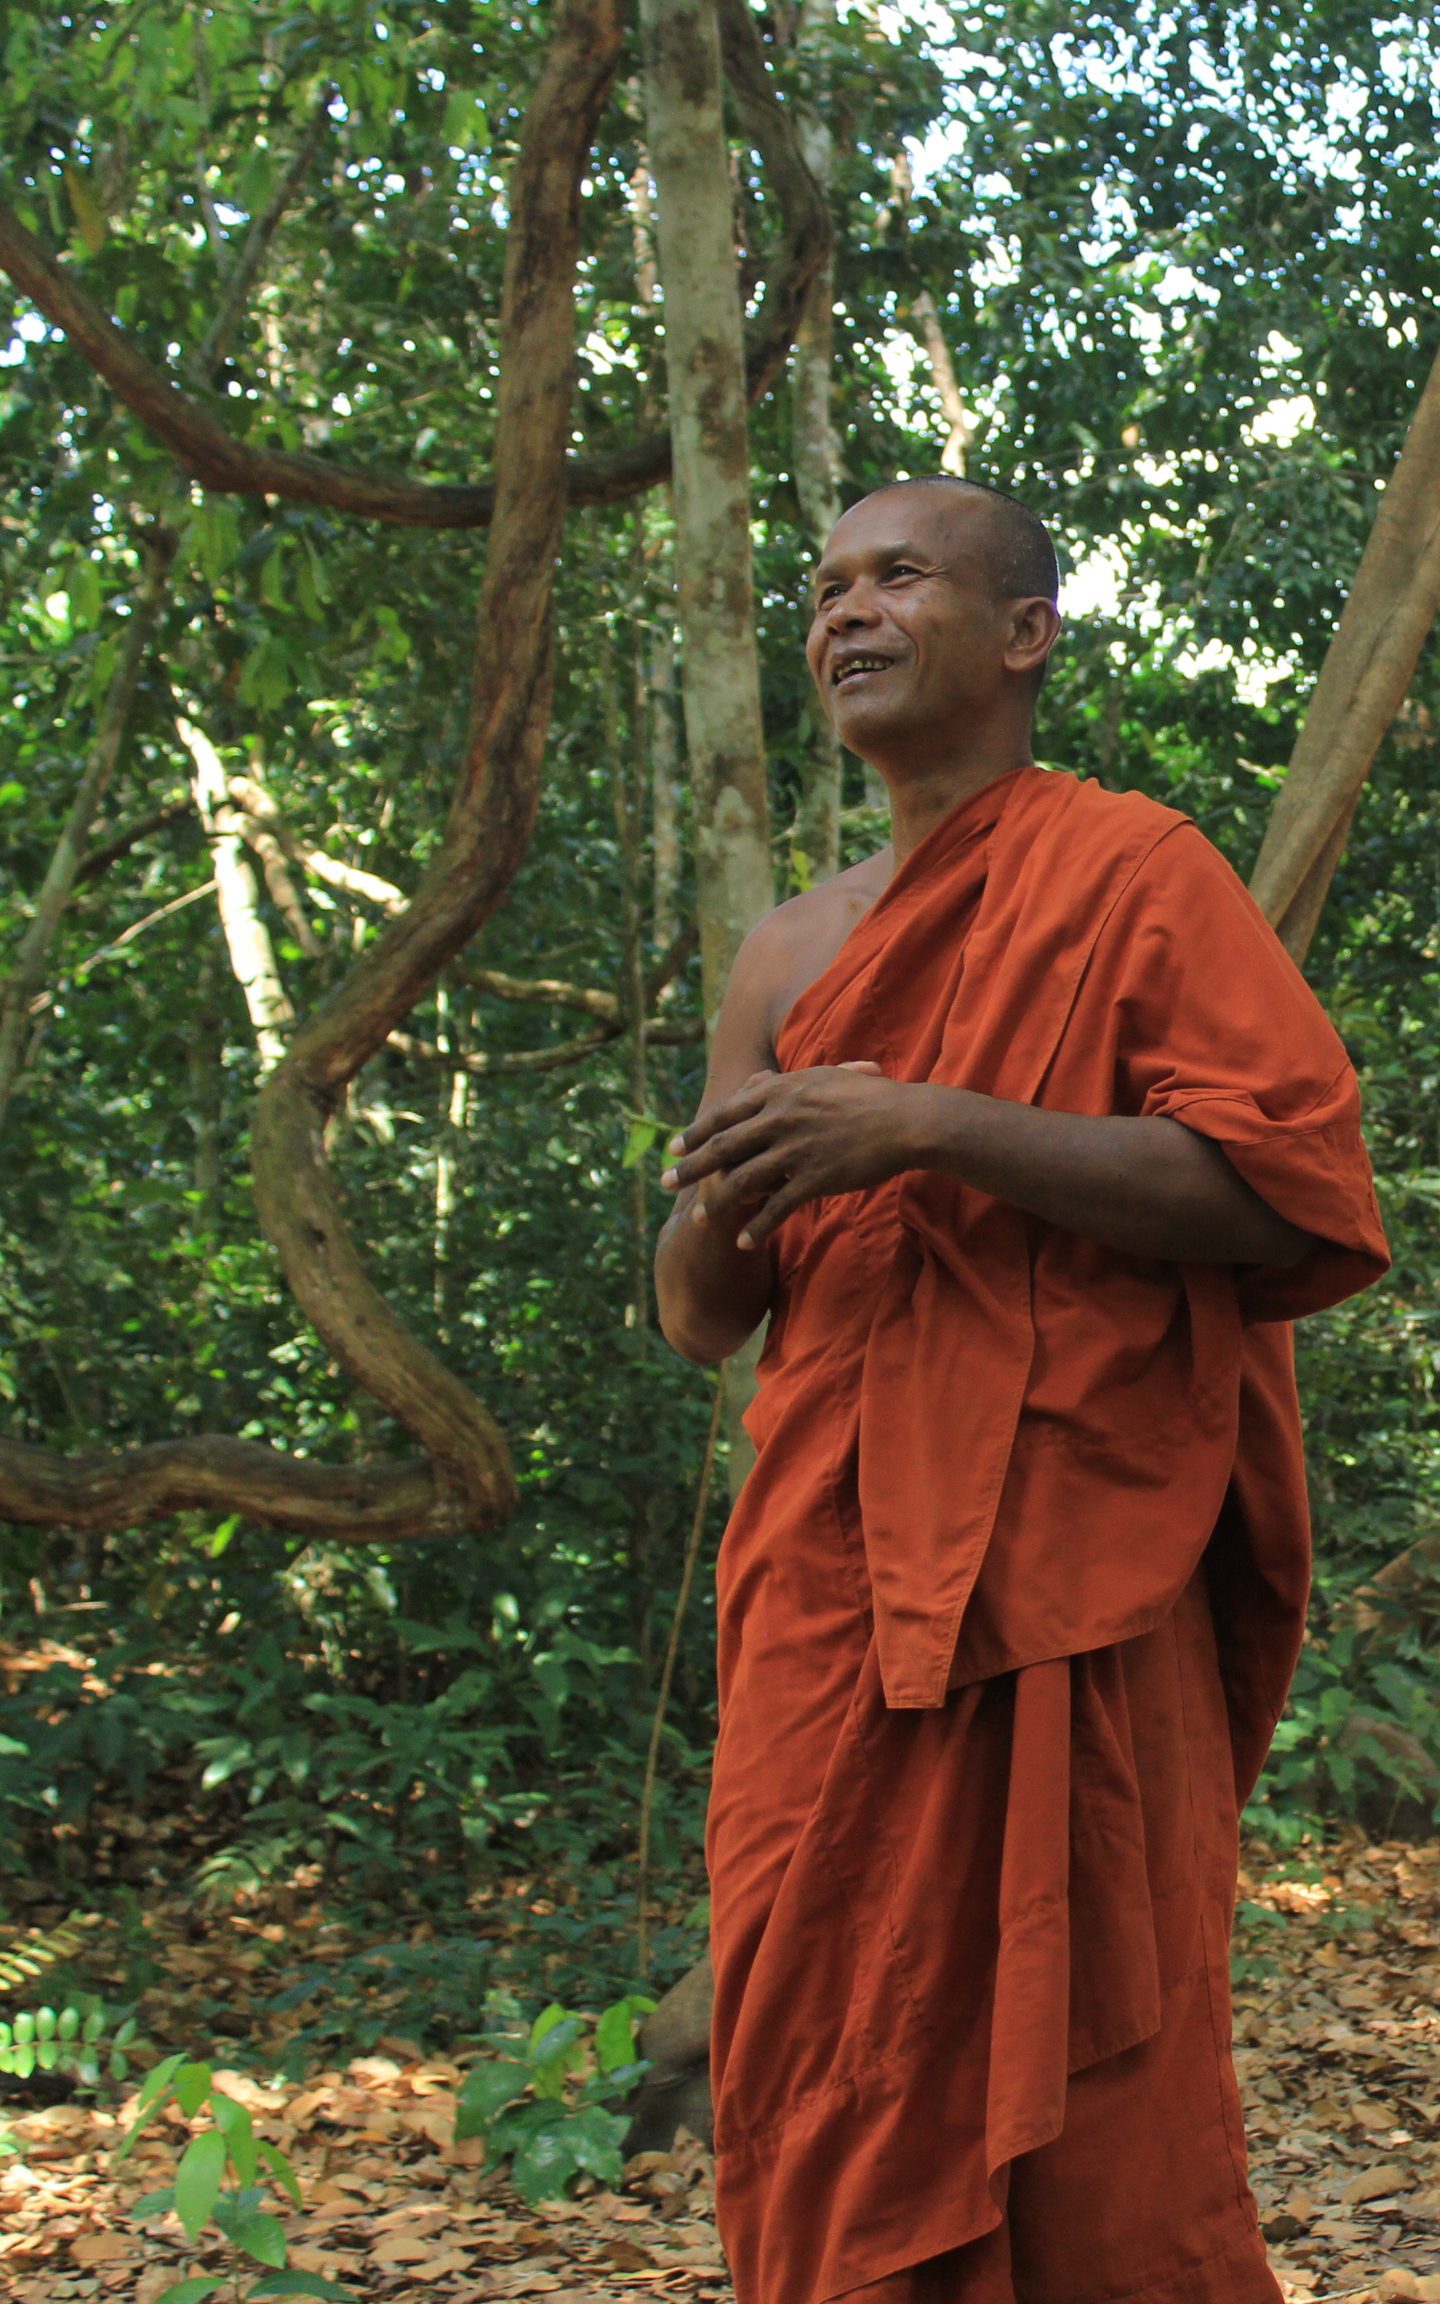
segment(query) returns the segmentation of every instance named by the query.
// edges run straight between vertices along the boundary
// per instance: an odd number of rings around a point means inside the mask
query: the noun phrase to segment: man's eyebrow
[[[909,541],[902,540],[883,544],[859,553],[857,557],[861,565],[904,559],[933,562],[936,555]],[[813,572],[810,582],[812,592],[818,590],[823,582],[835,575],[837,564],[822,560]]]

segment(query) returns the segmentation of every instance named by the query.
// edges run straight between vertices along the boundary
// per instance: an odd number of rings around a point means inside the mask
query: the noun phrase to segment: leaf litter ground
[[[1237,1937],[1236,2045],[1252,2145],[1252,2176],[1276,2272],[1291,2304],[1440,2299],[1440,1846],[1349,1842],[1302,1864],[1249,1852]],[[234,2071],[223,2082],[296,2163],[306,2207],[286,2214],[293,2266],[345,2284],[357,2297],[465,2304],[553,2295],[593,2304],[654,2297],[656,2304],[724,2304],[730,2293],[714,2229],[711,2160],[701,2144],[683,2135],[672,2151],[632,2157],[620,2190],[591,2185],[577,2197],[531,2210],[484,2161],[480,2143],[450,2143],[462,2064],[388,2035],[374,2052],[286,2081]],[[185,2130],[177,2115],[112,2174],[108,2157],[134,2099],[97,2107],[67,2101],[11,2118],[21,2157],[0,2170],[0,2294],[8,2304],[61,2304],[88,2297],[149,2304],[186,2271],[221,2268],[221,2250],[191,2250],[174,2219],[138,2229],[125,2214],[136,2195],[167,2183]],[[295,1914],[282,1924],[256,1910],[209,1920],[179,1905],[152,1917],[166,1948],[166,1981],[150,1993],[145,2022],[163,2046],[177,2045],[188,1982],[213,2007],[217,1976],[263,2047],[277,1975],[324,1916]]]

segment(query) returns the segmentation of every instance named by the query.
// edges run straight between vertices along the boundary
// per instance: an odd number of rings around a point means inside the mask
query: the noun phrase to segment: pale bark
[[[739,301],[723,112],[720,50],[714,0],[642,0],[648,140],[655,183],[677,526],[676,543],[685,722],[694,803],[703,995],[707,1028],[712,1028],[735,952],[747,931],[773,903],[768,804],[753,607],[748,452]]]
[[[1252,892],[1298,961],[1307,951],[1365,779],[1410,684],[1418,658],[1440,607],[1440,362],[1437,358],[1386,489],[1270,817],[1251,880]]]
[[[168,530],[154,530],[142,548],[144,572],[124,626],[119,649],[86,763],[40,890],[31,921],[18,944],[12,966],[0,986],[0,1122],[25,1064],[31,1007],[43,987],[65,907],[85,863],[88,834],[116,766],[130,724],[144,659],[164,601],[175,540]]]
[[[683,846],[682,815],[682,766],[678,736],[678,706],[674,634],[666,614],[655,624],[648,638],[645,668],[653,872],[651,924],[652,945],[663,949],[673,943],[678,929]]]
[[[246,854],[241,817],[228,797],[226,768],[216,748],[203,731],[182,717],[175,725],[192,763],[192,794],[211,854],[219,915],[231,967],[242,992],[254,1034],[262,1072],[278,1064],[284,1056],[295,1012],[283,985],[269,932],[261,913],[257,879]]]
[[[709,1036],[739,944],[774,901],[750,540],[749,449],[741,349],[740,298],[723,109],[720,39],[715,0],[642,0],[647,132],[654,182],[673,464],[684,712],[692,795],[703,1006]],[[739,1418],[753,1387],[753,1352],[736,1356],[726,1371],[731,1491],[736,1494],[754,1456]],[[743,4],[724,11],[735,86],[743,83],[756,26]],[[747,100],[760,135],[763,101],[752,88]]]
[[[259,860],[270,898],[285,921],[301,950],[312,958],[320,955],[323,947],[312,925],[290,867],[292,860],[276,829],[277,813],[257,775],[241,778],[228,776],[224,792],[217,794],[217,805],[225,806],[246,844]],[[253,804],[247,808],[237,788],[243,785]],[[229,800],[239,800],[238,811],[228,809]]]
[[[828,249],[810,289],[792,360],[792,423],[795,481],[802,513],[817,553],[841,514],[841,450],[833,419],[834,251]],[[811,707],[810,732],[801,764],[800,790],[792,836],[796,878],[802,887],[839,869],[842,752],[826,714],[817,703]],[[832,169],[832,139],[825,114],[828,82],[824,51],[835,30],[836,0],[805,0],[797,24],[799,50],[812,62],[812,95],[799,110],[797,132],[801,150],[822,194],[828,194]]]
[[[975,422],[960,392],[953,361],[934,300],[928,290],[921,290],[911,301],[911,310],[929,359],[932,377],[947,426],[947,436],[940,455],[941,470],[961,477],[965,475],[967,457],[974,438]]]

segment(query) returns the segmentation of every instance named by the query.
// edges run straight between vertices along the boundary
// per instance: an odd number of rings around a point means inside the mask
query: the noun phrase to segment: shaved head
[[[946,473],[893,481],[871,492],[872,497],[914,490],[953,493],[956,499],[985,499],[990,513],[987,529],[995,598],[1044,597],[1055,603],[1059,592],[1058,557],[1048,532],[1036,514],[1011,494],[985,484]]]

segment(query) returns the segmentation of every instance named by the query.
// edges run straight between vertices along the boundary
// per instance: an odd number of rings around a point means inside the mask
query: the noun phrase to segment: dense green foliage
[[[560,674],[541,827],[511,901],[410,1027],[440,1058],[386,1053],[346,1111],[334,1152],[376,1273],[501,1417],[525,1480],[522,1509],[503,1535],[439,1548],[309,1546],[230,1518],[84,1537],[0,1530],[8,1693],[0,1706],[0,1800],[13,1850],[72,1899],[178,1867],[216,1896],[300,1874],[360,1903],[475,1911],[506,1870],[566,1884],[516,1954],[554,1990],[627,1984],[639,1776],[709,1412],[709,1386],[653,1333],[643,1275],[661,1207],[653,1153],[626,1167],[637,1093],[623,1040],[557,1068],[455,1072],[442,1053],[499,1058],[559,1046],[583,1027],[564,1007],[493,997],[481,967],[615,990],[631,911],[657,951],[654,841],[623,836],[675,699],[656,685],[653,636],[672,620],[668,513],[663,494],[572,517],[560,600]],[[1245,869],[1435,342],[1435,33],[1414,2],[1381,18],[1332,0],[1276,17],[989,0],[912,19],[849,6],[829,58],[840,308],[836,390],[847,494],[937,461],[939,402],[907,315],[921,288],[934,294],[977,425],[969,469],[1034,501],[1084,585],[1044,701],[1039,756],[1176,801]],[[135,595],[138,541],[158,516],[179,528],[178,563],[95,848],[127,843],[70,905],[5,1142],[0,1393],[14,1435],[65,1450],[218,1429],[337,1459],[395,1444],[300,1320],[255,1229],[244,1171],[255,1044],[219,929],[176,711],[265,787],[297,840],[405,889],[438,836],[463,729],[481,536],[410,531],[191,488],[66,343],[0,288],[0,524],[3,528],[0,953],[12,950],[58,834]],[[507,165],[547,12],[498,0],[211,7],[156,0],[128,12],[18,12],[6,33],[0,131],[19,208],[156,360],[190,376],[249,228],[318,119],[316,154],[215,371],[214,405],[248,436],[432,478],[480,477],[488,456]],[[1309,1818],[1432,1798],[1440,1741],[1435,1605],[1359,1629],[1348,1596],[1440,1514],[1440,1427],[1435,1400],[1440,744],[1430,657],[1366,795],[1311,968],[1362,1069],[1397,1268],[1388,1283],[1305,1333],[1320,1558],[1314,1630],[1259,1819],[1283,1834]],[[637,296],[629,196],[640,134],[632,64],[608,113],[588,192],[577,435],[600,447],[651,422],[659,388],[654,311]],[[755,541],[780,883],[811,712],[800,645],[806,560],[782,387],[754,420]],[[709,1617],[702,1597],[687,1624],[657,1809],[663,1982],[698,1943],[698,1823],[713,1716]],[[319,1000],[379,921],[376,906],[297,870],[310,950],[268,893],[264,911],[295,1010]],[[649,1047],[643,1110],[679,1122],[694,1108],[702,1061],[696,1040]],[[756,159],[739,152],[742,221],[755,248],[773,233]],[[779,6],[765,16],[788,90],[810,84]],[[857,854],[878,828],[851,763],[844,834]],[[667,1019],[697,1015],[695,963],[661,997]],[[191,1838],[154,1841],[155,1820],[181,1810]],[[903,139],[916,155],[913,192],[894,178]]]

